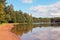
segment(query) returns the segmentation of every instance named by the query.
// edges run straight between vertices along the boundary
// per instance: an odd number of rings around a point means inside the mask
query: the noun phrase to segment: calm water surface
[[[56,25],[53,25],[53,26],[50,24],[18,24],[17,26],[16,24],[14,28],[12,28],[12,32],[13,32],[19,36],[22,40],[60,40],[60,26]]]

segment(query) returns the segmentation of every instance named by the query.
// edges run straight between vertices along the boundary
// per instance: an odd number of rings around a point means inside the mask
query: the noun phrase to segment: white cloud
[[[32,3],[34,1],[32,0],[22,0],[23,3]]]
[[[52,17],[54,16],[55,17],[60,17],[60,1],[58,2],[54,3],[56,4],[46,5],[48,6],[43,5],[33,6],[28,9],[32,12],[38,13],[40,16]]]

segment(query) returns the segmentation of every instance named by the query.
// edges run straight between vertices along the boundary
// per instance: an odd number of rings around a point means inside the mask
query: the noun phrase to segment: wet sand
[[[20,38],[18,36],[11,32],[11,29],[14,27],[13,24],[4,24],[0,25],[0,40],[20,40]]]

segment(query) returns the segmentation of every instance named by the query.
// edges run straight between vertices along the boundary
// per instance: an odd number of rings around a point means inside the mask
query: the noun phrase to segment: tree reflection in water
[[[16,27],[12,28],[12,32],[18,35],[22,36],[24,32],[25,33],[28,33],[30,30],[32,33],[32,29],[36,27],[41,27],[39,23],[38,25],[36,24],[20,24],[16,25],[13,25]]]
[[[35,27],[31,24],[18,24],[17,26],[16,24],[14,28],[12,28],[12,32],[16,33],[18,35],[22,36],[24,32],[25,33],[26,33],[30,31],[31,30],[32,32],[32,28],[33,28]]]
[[[60,25],[56,24],[53,24],[53,26],[50,24],[20,24],[16,25],[13,25],[16,27],[12,28],[12,32],[13,32],[19,36],[21,36],[21,39],[24,40],[41,40],[39,39],[44,40],[49,40],[47,39],[51,40],[58,39],[60,40],[60,35],[59,37],[60,33],[59,30],[60,32]],[[59,38],[54,38],[57,37]]]
[[[51,24],[20,24],[16,25],[13,25],[16,27],[12,28],[12,32],[13,32],[18,35],[22,36],[24,32],[25,33],[28,33],[30,30],[32,33],[32,29],[38,27],[49,27],[50,26],[51,27]],[[54,26],[54,27],[58,25],[56,24],[55,23],[52,27]],[[59,26],[60,26],[60,25],[59,24]]]

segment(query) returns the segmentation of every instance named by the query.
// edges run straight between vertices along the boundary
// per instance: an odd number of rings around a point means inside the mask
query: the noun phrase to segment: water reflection
[[[22,33],[28,33],[30,30],[32,33],[32,29],[36,27],[42,27],[38,24],[39,25],[33,24],[35,25],[29,24],[18,24],[17,26],[16,24],[14,28],[12,28],[12,32],[16,33],[16,34],[21,36],[22,35],[24,34]]]
[[[17,26],[16,24],[14,28],[12,28],[12,32],[16,33],[18,36],[21,36],[22,40],[60,40],[60,25],[54,24],[53,25],[49,24],[18,24]]]

